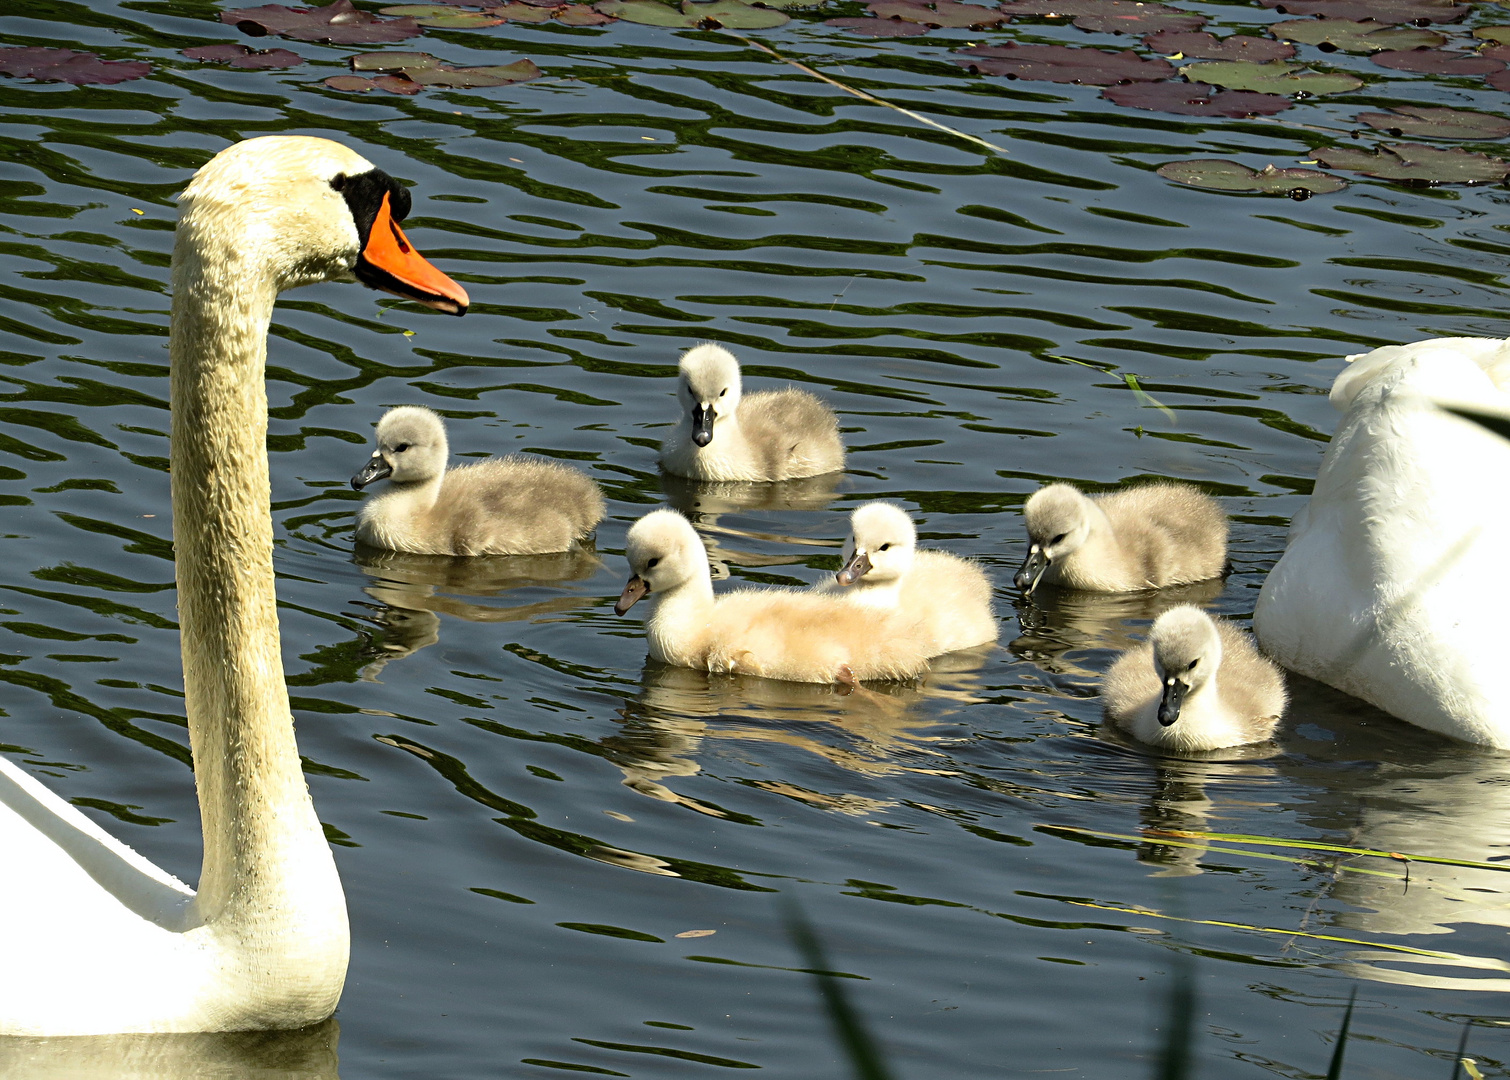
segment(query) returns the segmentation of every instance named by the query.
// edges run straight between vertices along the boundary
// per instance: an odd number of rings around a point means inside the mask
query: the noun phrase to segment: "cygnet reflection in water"
[[[442,613],[471,622],[526,621],[594,606],[594,598],[581,595],[551,595],[536,600],[535,594],[566,582],[589,579],[602,564],[591,543],[563,552],[526,556],[484,556],[462,557],[405,554],[358,545],[352,560],[375,580],[362,590],[379,604],[361,604],[373,612],[359,617],[381,628],[371,644],[376,658],[362,670],[362,678],[374,681],[386,665],[439,641]],[[530,597],[526,602],[507,605],[473,603],[463,597],[491,598],[517,591]]]
[[[662,486],[668,504],[690,520],[704,541],[713,580],[725,580],[730,577],[730,566],[758,567],[797,564],[801,558],[790,554],[773,556],[727,546],[722,538],[755,535],[723,522],[722,518],[751,511],[813,511],[825,509],[832,503],[844,473],[829,473],[819,476],[775,482],[724,482],[691,480],[670,474],[662,474]],[[760,534],[761,539],[774,539],[785,545],[814,545],[815,541],[806,538]],[[828,542],[816,542],[826,548]]]
[[[1260,759],[1277,757],[1280,751],[1271,745],[1227,748],[1221,751],[1193,752],[1176,758],[1164,755],[1154,761],[1152,785],[1140,813],[1141,832],[1148,838],[1138,846],[1136,859],[1157,868],[1154,877],[1194,876],[1203,872],[1201,862],[1211,855],[1199,838],[1178,833],[1235,832],[1245,817],[1236,807],[1250,807],[1256,801],[1264,801],[1263,786],[1276,780],[1277,767]]]
[[[242,1080],[338,1080],[338,1023],[333,1019],[301,1030],[158,1035],[142,1034],[56,1038],[13,1036],[0,1039],[0,1077],[30,1080]]]

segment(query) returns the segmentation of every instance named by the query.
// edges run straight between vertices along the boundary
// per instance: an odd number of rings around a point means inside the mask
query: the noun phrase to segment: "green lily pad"
[[[1422,48],[1437,48],[1448,40],[1443,34],[1424,28],[1386,26],[1378,22],[1325,18],[1279,22],[1269,27],[1269,32],[1279,39],[1317,46],[1323,50],[1365,54],[1383,51],[1398,51]]]
[[[517,23],[541,23],[549,21],[554,17],[555,11],[551,8],[538,6],[520,2],[514,2],[491,7],[486,14]]]
[[[1416,106],[1397,106],[1394,112],[1368,112],[1360,114],[1356,119],[1370,127],[1397,136],[1466,139],[1499,139],[1510,135],[1510,120],[1497,115],[1444,108],[1432,108]]]
[[[1384,23],[1423,25],[1427,23],[1447,23],[1462,19],[1469,11],[1468,4],[1456,4],[1448,0],[1260,0],[1264,7],[1280,8],[1287,14],[1306,16],[1317,15],[1342,19],[1371,20]]]
[[[1251,90],[1262,93],[1324,95],[1350,92],[1363,86],[1362,80],[1344,73],[1320,73],[1304,71],[1282,61],[1259,63],[1244,61],[1213,61],[1181,67],[1179,72],[1193,82],[1203,82],[1231,89]]]
[[[1284,195],[1294,198],[1305,198],[1312,194],[1330,194],[1348,186],[1345,180],[1327,173],[1301,168],[1277,168],[1271,164],[1258,172],[1234,161],[1219,159],[1195,159],[1168,163],[1156,169],[1157,174],[1167,179],[1192,186],[1232,192],[1253,192]]]
[[[415,5],[392,6],[380,9],[380,14],[413,18],[419,26],[435,28],[478,29],[500,24],[504,20],[483,13],[458,11],[455,7],[443,5]]]
[[[1352,147],[1324,148],[1313,151],[1311,156],[1328,167],[1357,172],[1382,179],[1427,184],[1456,183],[1488,183],[1502,181],[1510,172],[1510,164],[1501,159],[1456,148],[1439,149],[1420,144],[1401,143],[1384,145],[1374,152]]]
[[[541,77],[542,72],[530,59],[523,59],[507,65],[492,65],[468,67],[450,67],[444,66],[411,70],[406,69],[401,73],[421,85],[458,89],[482,88],[508,85]]]
[[[602,13],[585,4],[570,4],[565,7],[557,10],[554,17],[558,22],[568,26],[599,26],[618,21],[613,17]]]
[[[593,7],[599,12],[625,21],[645,25],[688,29],[697,27],[698,17],[683,14],[681,10],[655,0],[600,0]]]
[[[1478,27],[1472,32],[1474,37],[1502,44],[1510,43],[1510,26],[1497,26]]]
[[[355,71],[382,71],[410,70],[441,66],[441,60],[427,53],[407,51],[388,51],[357,54],[348,58],[349,65]]]
[[[756,30],[773,28],[789,23],[790,17],[775,9],[754,7],[739,0],[713,0],[709,2],[695,2],[691,0],[683,0],[682,13],[696,19],[698,28],[706,29]]]

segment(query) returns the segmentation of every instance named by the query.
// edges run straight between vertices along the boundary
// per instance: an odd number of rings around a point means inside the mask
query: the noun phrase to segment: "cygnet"
[[[1271,737],[1286,707],[1287,694],[1281,669],[1260,654],[1251,636],[1227,622],[1214,619],[1194,606],[1184,605],[1165,612],[1153,623],[1147,643],[1123,653],[1104,677],[1102,695],[1106,713],[1113,722],[1144,743],[1178,751],[1200,751],[1265,742]]]
[[[920,618],[930,640],[931,655],[943,654],[997,640],[999,627],[992,609],[992,587],[977,564],[942,551],[917,550],[915,525],[903,507],[887,502],[868,502],[851,514],[851,533],[843,548],[843,567],[831,578],[824,578],[812,588],[816,592],[843,597],[856,604],[887,612],[901,612]]]
[[[740,366],[733,355],[717,344],[705,343],[690,349],[681,359],[677,395],[683,411],[678,423],[663,445],[661,463],[668,472],[693,479],[713,481],[778,481],[819,475],[843,469],[845,454],[834,411],[813,395],[795,388],[742,394]]]
[[[403,406],[389,410],[377,425],[377,447],[368,463],[350,480],[354,490],[386,478],[390,488],[366,501],[359,512],[356,535],[364,544],[396,551],[429,555],[541,554],[565,550],[592,531],[604,514],[604,500],[596,482],[579,470],[550,461],[509,456],[446,469],[449,450],[444,423],[439,415],[425,407]]]
[[[1122,592],[1193,583],[1221,575],[1227,563],[1228,517],[1216,501],[1188,484],[1162,482],[1089,498],[1071,485],[1056,482],[1037,491],[1024,508],[1030,551],[1013,582],[1028,595],[1043,581],[1070,588],[1100,592]]]
[[[719,673],[741,673],[794,682],[855,684],[862,680],[907,679],[926,671],[931,639],[917,620],[900,613],[876,612],[838,597],[819,595],[807,590],[749,589],[714,596],[705,547],[687,519],[671,510],[657,510],[636,522],[626,536],[626,555],[632,574],[614,610],[620,616],[648,595],[654,606],[645,626],[650,657],[668,664]]]

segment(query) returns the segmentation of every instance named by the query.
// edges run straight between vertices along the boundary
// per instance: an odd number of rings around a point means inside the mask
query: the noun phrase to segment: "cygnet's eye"
[[[410,449],[410,444],[406,443],[402,443],[397,445],[393,448],[393,452],[398,453],[403,453]]]
[[[1194,670],[1199,662],[1199,657],[1190,662],[1187,670]]]
[[[726,396],[727,392],[727,388],[724,388],[719,395],[720,398]]]
[[[1061,533],[1052,539],[1049,546],[1056,546],[1063,542],[1067,538],[1067,533]]]
[[[879,546],[878,550],[883,552],[888,550],[892,546],[889,542],[883,544]]]
[[[652,569],[656,567],[661,560],[658,556],[647,561],[646,565],[646,569]]]

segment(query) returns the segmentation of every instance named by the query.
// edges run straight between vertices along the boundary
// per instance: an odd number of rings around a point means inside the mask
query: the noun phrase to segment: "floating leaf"
[[[1265,93],[1323,95],[1349,92],[1363,86],[1362,80],[1348,74],[1305,72],[1281,61],[1258,63],[1235,61],[1212,61],[1180,68],[1180,73],[1192,81],[1205,82],[1231,89],[1251,90]]]
[[[1383,179],[1431,184],[1444,183],[1488,183],[1503,180],[1510,171],[1510,165],[1500,159],[1456,148],[1439,149],[1420,144],[1385,144],[1376,153],[1352,147],[1317,149],[1310,155],[1328,167],[1344,169]]]
[[[568,26],[596,26],[605,25],[617,21],[614,17],[602,13],[585,4],[570,4],[554,12],[556,21]]]
[[[468,67],[451,67],[443,64],[433,68],[405,69],[401,74],[423,86],[462,89],[482,88],[507,85],[539,78],[543,73],[530,59],[522,59],[507,65],[492,65]]]
[[[1296,54],[1293,46],[1267,38],[1248,35],[1233,35],[1222,39],[1205,32],[1180,32],[1164,31],[1144,37],[1144,44],[1151,49],[1167,55],[1181,54],[1190,58],[1263,62],[1288,59]]]
[[[184,49],[181,53],[185,58],[226,63],[234,67],[253,69],[265,69],[288,68],[299,66],[306,62],[304,58],[289,50],[279,49],[256,51],[238,43],[228,43]]]
[[[324,80],[325,85],[338,90],[363,93],[378,89],[397,94],[412,95],[421,91],[421,86],[405,78],[389,75],[380,75],[370,79],[362,76],[347,75],[330,77]]]
[[[1488,26],[1476,28],[1472,33],[1474,37],[1502,44],[1510,43],[1510,26]]]
[[[1290,99],[1279,95],[1233,90],[1215,91],[1214,87],[1200,83],[1170,82],[1144,82],[1123,86],[1109,87],[1102,92],[1102,96],[1121,106],[1186,115],[1240,118],[1257,115],[1271,115],[1289,108],[1294,104]]]
[[[739,0],[713,0],[709,2],[697,2],[693,0],[683,0],[682,12],[699,20],[696,25],[702,29],[716,29],[747,30],[768,29],[783,25],[790,21],[790,17],[775,9],[754,7]]]
[[[348,63],[354,71],[386,71],[409,70],[440,66],[441,60],[425,52],[397,51],[385,51],[358,54],[348,58]]]
[[[905,0],[872,0],[869,6],[873,16],[882,19],[897,19],[939,28],[983,28],[1001,23],[1007,17],[999,12],[974,5],[955,2],[951,0],[939,0],[934,6],[925,6]]]
[[[251,37],[272,34],[303,40],[347,44],[362,44],[405,40],[419,35],[424,31],[413,19],[401,18],[385,19],[357,10],[350,0],[335,0],[327,6],[314,8],[293,8],[278,4],[232,10],[221,13],[221,21],[234,26]]]
[[[1397,137],[1403,136],[1466,139],[1499,139],[1510,135],[1510,120],[1496,115],[1443,108],[1434,108],[1415,106],[1397,106],[1393,112],[1368,112],[1358,115],[1357,120],[1374,129],[1385,131]]]
[[[1272,164],[1259,171],[1255,171],[1237,162],[1218,159],[1197,159],[1167,163],[1155,171],[1164,178],[1187,185],[1226,191],[1277,194],[1303,198],[1313,194],[1329,194],[1347,187],[1347,181],[1327,173],[1301,168],[1275,168]]]
[[[838,18],[825,21],[825,25],[840,27],[873,37],[906,37],[927,34],[929,27],[923,24],[891,19],[867,18]]]
[[[488,14],[511,22],[522,23],[543,23],[553,19],[556,11],[552,8],[539,6],[523,2],[513,2],[490,8]]]
[[[1071,17],[1078,28],[1094,32],[1148,34],[1163,31],[1191,31],[1200,29],[1207,21],[1205,17],[1158,3],[1141,3],[1134,0],[1002,0],[998,8],[1003,15],[1034,15],[1048,17]]]
[[[16,77],[65,82],[75,85],[94,84],[112,84],[144,77],[152,71],[150,64],[140,61],[102,61],[96,54],[65,49],[41,47],[0,48],[0,73]]]
[[[655,0],[600,0],[593,7],[599,12],[631,23],[677,28],[695,28],[699,22],[696,17],[683,14],[681,10]]]
[[[958,50],[964,56],[955,58],[955,62],[975,72],[1039,81],[1104,85],[1136,81],[1159,81],[1173,76],[1174,68],[1162,59],[1143,60],[1130,50],[1117,53],[1092,48],[1042,45],[1018,45],[1010,43],[1000,46],[976,46]]]
[[[1452,3],[1448,0],[1261,0],[1263,6],[1276,9],[1285,14],[1308,16],[1316,15],[1341,19],[1372,20],[1381,23],[1404,24],[1445,23],[1458,21],[1466,15],[1469,9],[1467,5]]]
[[[1438,47],[1447,41],[1444,35],[1428,29],[1394,27],[1371,21],[1324,18],[1281,22],[1269,26],[1269,32],[1279,39],[1318,46],[1325,51],[1342,51],[1352,53],[1370,53],[1382,51]]]
[[[1395,51],[1376,53],[1369,58],[1372,63],[1389,69],[1421,73],[1468,76],[1485,75],[1504,70],[1506,66],[1503,61],[1482,55],[1430,49],[1419,49],[1408,51]]]
[[[462,12],[453,7],[431,4],[421,5],[398,5],[379,9],[381,14],[413,18],[421,27],[455,29],[478,29],[501,24],[504,20],[495,15],[479,12]]]
[[[1498,90],[1510,92],[1510,71],[1500,71],[1492,74],[1486,77],[1486,83],[1491,87]]]

